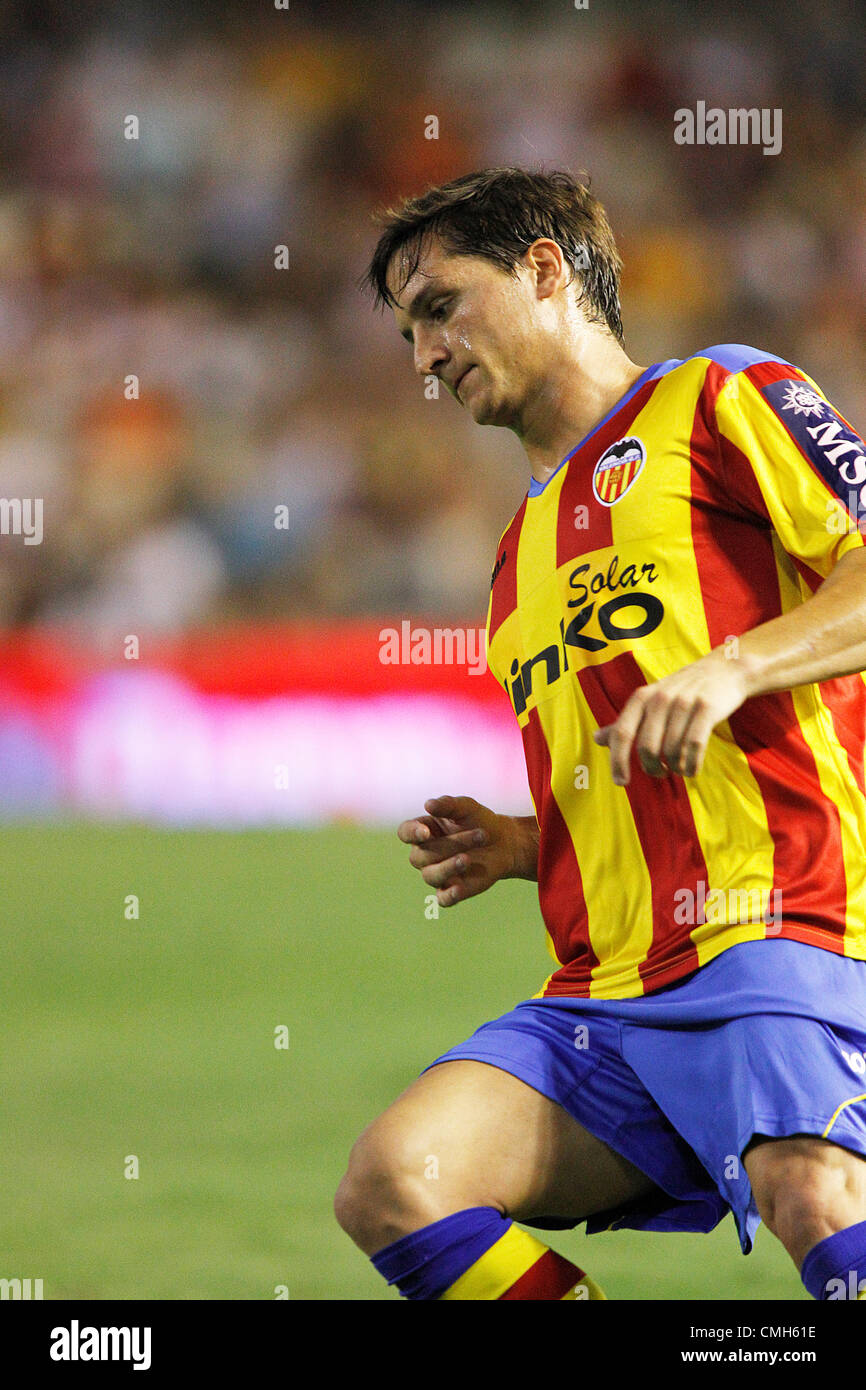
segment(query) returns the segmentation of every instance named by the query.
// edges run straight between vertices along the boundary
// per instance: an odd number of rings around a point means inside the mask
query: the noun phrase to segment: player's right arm
[[[537,880],[539,830],[535,816],[515,817],[498,814],[469,797],[442,796],[425,801],[426,815],[403,822],[396,831],[401,841],[412,846],[409,863],[420,871],[425,883],[436,890],[437,903],[445,908],[487,890],[500,879],[516,877]]]

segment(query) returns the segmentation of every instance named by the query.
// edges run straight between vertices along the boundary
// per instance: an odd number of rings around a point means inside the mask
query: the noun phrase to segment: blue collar
[[[560,470],[592,437],[604,425],[631,400],[638,390],[649,381],[658,378],[681,364],[681,359],[670,359],[664,362],[652,365],[640,376],[610,410],[565,457],[550,476],[545,483],[540,483],[532,476],[527,495],[533,497],[539,496]]]

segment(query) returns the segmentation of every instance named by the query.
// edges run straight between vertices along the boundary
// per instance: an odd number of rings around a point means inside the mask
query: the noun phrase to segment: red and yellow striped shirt
[[[698,776],[651,779],[635,757],[629,786],[614,785],[608,751],[593,741],[594,730],[615,720],[633,690],[673,672],[738,636],[804,602],[845,552],[865,544],[857,522],[866,522],[866,445],[803,371],[747,346],[726,345],[651,367],[541,487],[534,482],[499,544],[488,612],[488,659],[493,673],[508,693],[522,732],[530,787],[540,829],[539,899],[556,968],[537,995],[630,998],[671,984],[738,942],[777,935],[862,959],[866,957],[866,788],[864,784],[866,685],[859,674],[750,699],[714,729]]]

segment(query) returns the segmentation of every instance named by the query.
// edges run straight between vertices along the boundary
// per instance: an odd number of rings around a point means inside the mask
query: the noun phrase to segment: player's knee
[[[836,1231],[866,1218],[866,1162],[832,1145],[816,1140],[792,1139],[761,1144],[749,1167],[749,1175],[759,1213],[764,1223],[782,1241],[798,1265],[815,1243]]]
[[[436,1219],[442,1214],[438,1208],[436,1186],[429,1181],[429,1164],[425,1163],[418,1140],[395,1129],[393,1125],[373,1124],[358,1140],[352,1150],[346,1172],[335,1195],[334,1210],[339,1225],[364,1250],[371,1253]]]
[[[337,1221],[344,1231],[360,1244],[365,1244],[366,1227],[375,1220],[388,1192],[390,1176],[386,1152],[374,1143],[367,1132],[356,1141],[352,1149],[345,1173],[335,1195],[334,1210]]]

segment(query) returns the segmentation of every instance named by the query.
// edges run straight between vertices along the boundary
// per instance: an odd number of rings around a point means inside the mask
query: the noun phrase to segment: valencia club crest
[[[628,492],[641,472],[646,458],[646,448],[638,437],[627,437],[614,442],[601,456],[596,463],[593,475],[593,490],[596,498],[603,506],[611,506]]]

